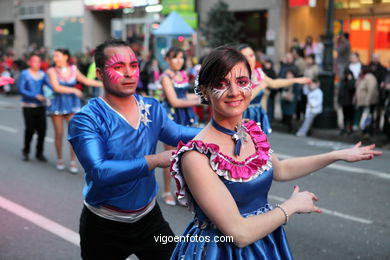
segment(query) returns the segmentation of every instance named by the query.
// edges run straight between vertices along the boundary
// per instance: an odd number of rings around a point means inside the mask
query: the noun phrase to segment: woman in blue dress
[[[211,52],[203,63],[199,76],[197,93],[202,93],[202,99],[210,103],[213,117],[210,123],[191,141],[186,144],[180,143],[172,159],[171,172],[176,181],[178,189],[177,193],[179,201],[186,203],[195,213],[194,219],[188,226],[179,240],[171,259],[284,259],[292,259],[292,257],[283,227],[294,214],[299,213],[322,212],[313,203],[319,199],[312,193],[307,191],[301,192],[298,186],[294,186],[294,191],[289,199],[273,208],[268,202],[268,192],[273,180],[286,181],[303,177],[338,160],[351,162],[370,159],[382,153],[374,150],[374,145],[363,147],[359,143],[353,148],[312,156],[279,161],[278,157],[271,150],[266,136],[257,123],[253,121],[243,122],[242,114],[249,104],[251,97],[251,68],[245,58],[237,50],[227,47],[220,47]]]
[[[256,68],[256,58],[255,54],[253,50],[250,46],[246,44],[238,45],[238,50],[245,56],[247,60],[250,65],[252,72],[252,99],[249,107],[244,113],[244,117],[255,121],[261,124],[262,129],[268,136],[272,131],[266,110],[267,106],[267,101],[269,93],[266,87],[274,89],[286,87],[291,85],[295,83],[302,84],[306,84],[310,83],[310,79],[304,77],[300,78],[284,79],[273,79],[269,77],[265,74],[261,68]]]
[[[194,106],[200,104],[200,98],[194,94],[188,93],[189,86],[189,79],[184,69],[183,71],[184,61],[184,52],[181,48],[173,47],[168,50],[165,58],[167,63],[169,64],[169,68],[163,72],[160,78],[165,99],[163,103],[169,117],[178,124],[186,126],[195,126],[198,122],[197,118],[192,108]],[[169,168],[164,168],[164,190],[162,197],[165,203],[169,205],[173,206],[177,203],[171,193],[170,184],[171,179],[170,177]],[[176,148],[166,145],[165,146],[165,150],[171,150]]]
[[[101,87],[104,85],[99,81],[93,80],[87,78],[79,71],[75,65],[71,65],[69,62],[71,56],[67,49],[56,49],[54,52],[53,58],[55,66],[48,69],[47,74],[48,74],[50,83],[54,91],[54,95],[50,100],[50,104],[47,108],[47,113],[51,118],[53,123],[55,134],[55,145],[57,156],[57,161],[56,168],[59,170],[65,170],[65,165],[63,160],[62,151],[63,123],[64,119],[68,123],[72,116],[80,110],[81,106],[80,98],[82,97],[82,91],[76,88],[77,81],[88,86]],[[71,154],[71,158],[69,170],[73,173],[77,173],[78,171],[75,154],[70,146]]]

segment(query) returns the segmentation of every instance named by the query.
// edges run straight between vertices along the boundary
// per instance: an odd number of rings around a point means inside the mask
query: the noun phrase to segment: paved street
[[[78,234],[78,221],[82,204],[83,174],[73,175],[66,171],[59,172],[55,168],[55,156],[52,125],[48,119],[48,131],[45,146],[48,163],[37,162],[34,157],[28,162],[22,162],[20,158],[22,146],[23,128],[22,116],[18,97],[8,97],[0,96],[0,250],[0,260],[29,259],[79,259]],[[385,150],[383,156],[370,161],[349,164],[340,162],[303,179],[286,183],[274,183],[270,193],[270,203],[274,204],[288,198],[297,183],[302,188],[315,192],[321,200],[317,204],[325,210],[323,214],[297,215],[292,218],[286,227],[287,235],[295,258],[301,260],[324,259],[390,259],[390,152]],[[308,138],[301,138],[276,132],[271,134],[270,140],[273,150],[282,158],[315,154],[330,151],[335,148],[349,147],[349,144]],[[164,214],[177,236],[182,232],[192,217],[184,207],[170,207],[163,204],[157,196]],[[66,162],[69,162],[68,144],[65,140],[64,151]],[[159,184],[162,184],[161,171],[159,168],[156,173]]]

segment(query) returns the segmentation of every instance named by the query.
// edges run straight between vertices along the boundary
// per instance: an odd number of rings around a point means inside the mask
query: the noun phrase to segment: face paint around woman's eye
[[[211,88],[210,94],[215,97],[215,98],[220,99],[225,92],[226,92],[228,88],[216,89],[218,88],[213,88],[212,90]]]
[[[249,78],[245,76],[245,77],[238,78],[236,81],[237,86],[239,86],[241,91],[242,91],[243,95],[244,94],[247,92],[252,90],[252,84]]]
[[[240,78],[236,80],[237,87],[238,85],[241,88],[248,87],[246,86],[250,85],[251,82],[250,82],[249,78],[246,77]]]

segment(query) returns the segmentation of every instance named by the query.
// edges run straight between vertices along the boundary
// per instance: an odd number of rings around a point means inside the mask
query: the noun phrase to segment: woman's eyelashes
[[[241,88],[245,88],[251,85],[251,81],[250,81],[249,77],[243,76],[245,77],[240,77],[235,80],[235,85]],[[226,89],[230,87],[231,86],[231,82],[229,80],[225,79],[221,80],[216,86],[217,89]]]
[[[223,79],[211,90],[211,94],[216,97],[219,98],[221,98],[224,93],[231,87],[231,82],[227,79]],[[251,91],[251,82],[249,78],[250,77],[244,76],[242,77],[240,77],[236,78],[235,83],[235,85],[239,87],[239,88],[242,93],[246,93],[247,91]]]

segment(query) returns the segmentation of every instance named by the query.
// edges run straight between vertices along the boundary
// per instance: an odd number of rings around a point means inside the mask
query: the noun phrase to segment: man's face
[[[109,47],[104,50],[105,58],[106,56],[105,64],[103,69],[97,68],[97,74],[98,78],[103,81],[104,87],[107,93],[119,97],[125,97],[133,95],[135,93],[139,78],[139,70],[138,61],[136,56],[130,47],[124,46],[116,46],[114,47]]]
[[[41,65],[41,60],[39,56],[34,56],[36,55],[32,56],[28,61],[28,64],[31,69],[34,70],[39,70]]]

